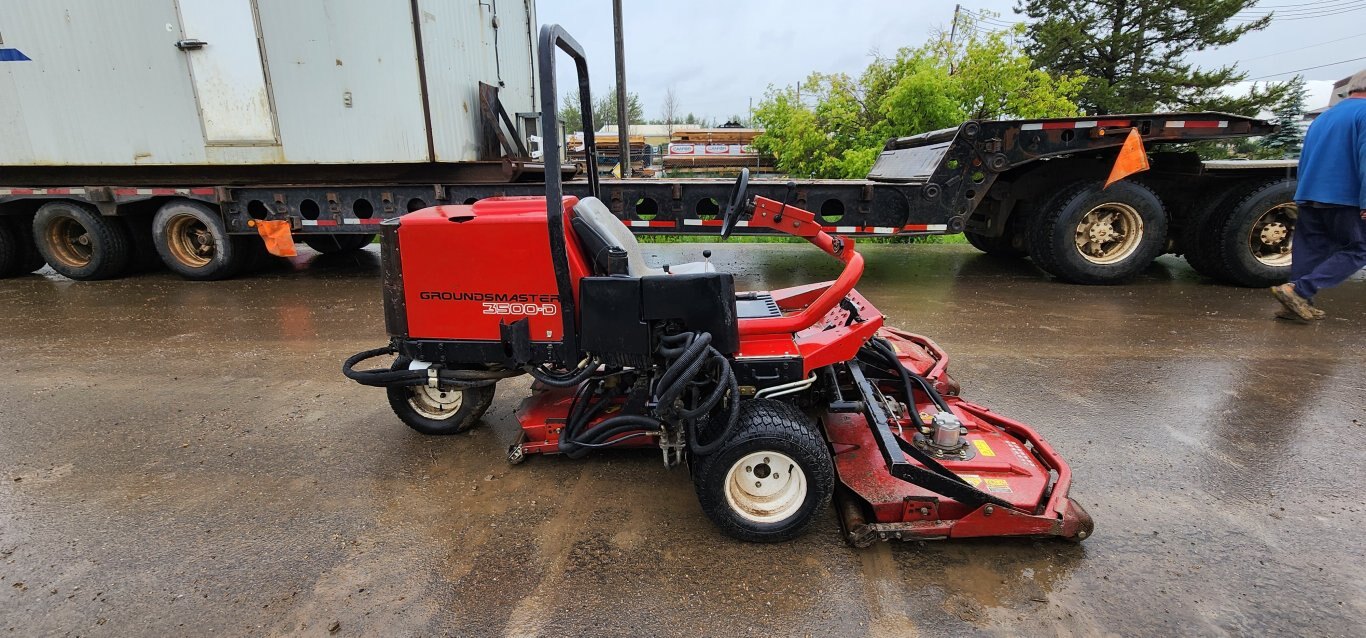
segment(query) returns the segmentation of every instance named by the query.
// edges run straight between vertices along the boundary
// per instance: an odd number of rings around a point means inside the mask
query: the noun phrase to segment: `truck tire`
[[[143,214],[123,218],[129,230],[131,242],[130,247],[130,259],[129,272],[134,273],[150,272],[162,269],[164,265],[156,248],[156,244],[152,232],[152,215]]]
[[[495,386],[474,387],[462,390],[451,388],[431,388],[425,385],[415,386],[390,386],[385,389],[391,408],[401,421],[418,432],[428,435],[449,435],[465,432],[473,428],[490,406],[495,394]],[[393,364],[391,370],[407,369],[411,361],[408,357],[399,356]]]
[[[33,222],[33,239],[43,260],[61,275],[77,280],[98,280],[118,277],[125,272],[129,264],[131,240],[128,230],[122,219],[101,216],[96,210],[84,204],[60,201],[46,204],[38,209]]]
[[[1294,200],[1296,180],[1283,179],[1259,184],[1239,198],[1219,221],[1211,241],[1218,242],[1207,250],[1216,259],[1221,278],[1230,283],[1247,287],[1265,287],[1283,283],[1289,279],[1291,259],[1291,241],[1298,212]]]
[[[1199,274],[1216,279],[1225,279],[1226,275],[1214,249],[1217,245],[1216,237],[1223,218],[1227,212],[1229,202],[1242,192],[1246,185],[1240,184],[1219,191],[1193,207],[1190,214],[1183,220],[1179,235],[1179,247],[1188,264]]]
[[[0,279],[22,274],[19,268],[20,260],[20,249],[19,234],[10,219],[0,218]]]
[[[1046,203],[1030,224],[1028,239],[1030,256],[1038,266],[1061,280],[1082,284],[1116,284],[1131,278],[1153,261],[1165,249],[1168,221],[1161,200],[1147,186],[1131,181],[1120,181],[1105,189],[1100,180],[1084,180],[1066,187]]]
[[[219,280],[231,277],[238,273],[250,256],[242,245],[244,240],[229,235],[220,214],[204,203],[187,201],[173,201],[162,206],[153,217],[151,230],[155,248],[163,263],[172,271],[190,280]]]
[[[1024,204],[1018,204],[1015,211],[1008,219],[1001,235],[997,237],[989,237],[969,231],[964,231],[964,236],[970,244],[982,252],[992,256],[1013,259],[1027,256],[1023,234],[1029,214]]]
[[[694,474],[694,485],[702,510],[722,532],[736,539],[751,542],[778,542],[792,539],[805,532],[830,501],[834,485],[833,462],[821,434],[807,425],[808,417],[791,404],[769,399],[756,399],[741,402],[739,420],[730,438],[714,453],[700,460]]]
[[[299,236],[302,242],[317,252],[325,254],[333,254],[349,252],[361,249],[372,242],[376,234],[338,234],[336,235],[305,235]]]

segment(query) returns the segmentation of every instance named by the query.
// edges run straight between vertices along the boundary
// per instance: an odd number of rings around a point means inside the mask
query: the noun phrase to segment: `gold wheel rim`
[[[1075,245],[1079,254],[1089,262],[1100,265],[1111,265],[1127,259],[1136,252],[1143,236],[1144,224],[1142,217],[1135,208],[1127,204],[1116,202],[1107,202],[1093,208],[1083,215],[1075,230]]]
[[[1273,207],[1262,213],[1251,227],[1248,239],[1248,247],[1255,259],[1265,265],[1275,267],[1285,267],[1291,265],[1291,253],[1293,233],[1298,211],[1294,203],[1286,202]]]
[[[189,267],[198,268],[208,265],[212,260],[216,251],[213,234],[203,222],[191,215],[181,215],[173,218],[168,224],[166,234],[169,251],[176,260]]]
[[[70,217],[58,217],[48,224],[45,233],[45,239],[54,259],[66,267],[79,268],[88,265],[93,257],[93,241],[88,230],[80,222]]]

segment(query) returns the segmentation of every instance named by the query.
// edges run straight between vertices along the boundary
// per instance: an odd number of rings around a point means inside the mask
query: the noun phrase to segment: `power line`
[[[1264,55],[1247,58],[1243,58],[1239,61],[1244,62],[1278,56],[1283,54],[1295,52],[1326,45],[1341,42],[1347,40],[1366,36],[1366,33],[1360,33],[1337,39],[1305,46]]]
[[[1303,11],[1283,10],[1275,10],[1263,13],[1240,13],[1233,16],[1230,20],[1252,22],[1270,17],[1274,21],[1290,21],[1322,18],[1350,13],[1366,9],[1366,2],[1355,1],[1350,4],[1331,7],[1311,8]]]
[[[1366,56],[1355,58],[1303,68],[1294,70],[1266,75],[1255,78],[1251,78],[1251,80],[1260,80],[1268,78],[1311,70],[1357,61],[1366,60]]]

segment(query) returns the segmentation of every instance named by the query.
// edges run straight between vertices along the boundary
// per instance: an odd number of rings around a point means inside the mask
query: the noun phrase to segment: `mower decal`
[[[966,481],[974,487],[980,488],[983,481],[981,477],[977,475],[964,474],[958,476]]]
[[[995,452],[985,440],[981,439],[973,439],[973,443],[979,453],[983,455],[983,456],[992,457],[996,456]]]
[[[0,48],[0,62],[11,62],[32,61],[29,57],[17,49],[11,48]]]
[[[987,491],[995,493],[1013,493],[1006,479],[994,478],[987,478],[985,481]]]

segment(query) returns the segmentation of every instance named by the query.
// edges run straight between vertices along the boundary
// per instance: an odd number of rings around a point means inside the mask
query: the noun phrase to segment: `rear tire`
[[[173,201],[161,207],[152,220],[152,235],[156,250],[164,264],[175,273],[192,280],[219,280],[231,277],[238,273],[249,257],[240,240],[228,235],[225,225],[217,211],[202,203],[187,201]]]
[[[1294,200],[1296,185],[1295,180],[1278,180],[1261,184],[1249,191],[1231,207],[1215,229],[1216,244],[1210,252],[1219,265],[1218,269],[1224,281],[1246,287],[1266,287],[1286,282],[1289,278],[1291,258],[1290,248],[1295,223],[1298,213]]]
[[[1001,235],[997,237],[990,237],[964,230],[964,236],[970,244],[982,252],[995,257],[1014,259],[1023,258],[1027,256],[1023,234],[1027,225],[1028,213],[1024,205],[1020,203],[1008,219]]]
[[[304,244],[316,251],[325,254],[335,254],[349,252],[361,249],[372,242],[376,234],[338,234],[336,235],[303,235],[299,238]]]
[[[1066,187],[1043,206],[1030,225],[1028,239],[1030,256],[1038,266],[1061,280],[1083,284],[1115,284],[1129,279],[1148,266],[1165,249],[1168,221],[1160,199],[1147,187],[1136,182],[1122,181],[1105,188],[1100,180],[1084,180]]]
[[[1238,184],[1222,189],[1195,206],[1182,222],[1179,234],[1179,248],[1189,265],[1197,272],[1207,277],[1218,279],[1222,279],[1226,276],[1217,255],[1217,246],[1216,235],[1228,208],[1229,202],[1242,192],[1245,184]]]
[[[122,219],[101,216],[97,211],[87,205],[71,202],[51,202],[39,208],[33,222],[33,239],[43,260],[61,275],[77,280],[97,280],[118,277],[126,271],[130,258],[131,237]]]
[[[0,218],[0,278],[5,278],[22,274],[20,267],[20,247],[19,234],[10,219]]]
[[[435,389],[423,386],[391,386],[386,388],[388,400],[393,411],[406,425],[423,434],[430,435],[449,435],[465,432],[475,427],[492,402],[495,392],[493,385],[461,390],[443,387]],[[411,359],[401,356],[396,359],[391,369],[396,370],[408,369]]]
[[[722,532],[736,539],[751,542],[777,542],[789,540],[803,534],[830,502],[834,484],[833,462],[825,442],[815,428],[809,427],[807,416],[790,404],[775,400],[755,399],[742,402],[736,430],[718,451],[698,461],[694,474],[694,485],[702,510]]]

